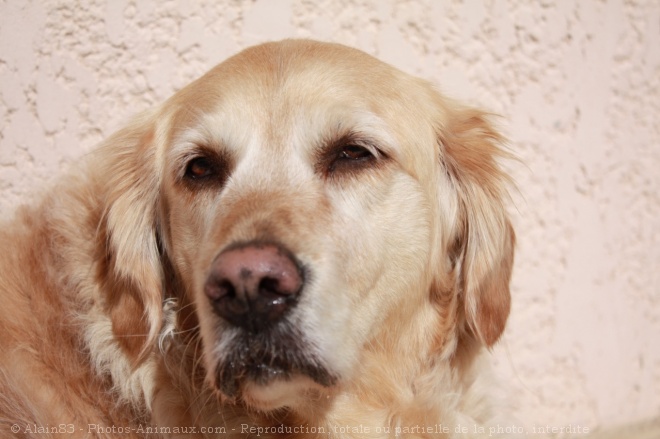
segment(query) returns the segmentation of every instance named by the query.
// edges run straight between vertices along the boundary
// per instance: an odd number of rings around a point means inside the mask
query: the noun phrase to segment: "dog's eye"
[[[207,188],[222,188],[229,176],[231,161],[226,153],[201,148],[197,151],[192,153],[183,164],[184,168],[178,171],[177,180],[193,191]]]
[[[376,146],[377,142],[367,137],[354,133],[349,133],[325,144],[323,148],[319,150],[315,167],[316,172],[324,178],[338,181],[337,178],[356,176],[373,168],[378,167],[386,163],[388,156],[380,149]]]
[[[354,161],[359,161],[374,158],[370,151],[365,148],[361,146],[355,145],[346,145],[342,150],[339,155],[338,159]]]
[[[368,166],[377,159],[367,148],[362,146],[353,144],[347,144],[338,149],[330,160],[327,169],[327,174],[333,174],[339,172],[346,172],[357,171]]]
[[[189,161],[186,168],[185,173],[185,177],[194,180],[198,180],[207,178],[215,174],[215,167],[213,162],[209,159],[205,157],[196,157]]]

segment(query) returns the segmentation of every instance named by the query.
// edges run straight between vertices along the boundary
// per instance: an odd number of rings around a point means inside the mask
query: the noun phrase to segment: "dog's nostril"
[[[286,292],[281,292],[279,288],[280,281],[276,279],[271,277],[264,277],[259,283],[259,294],[266,296],[267,295],[279,296],[288,295]]]
[[[236,296],[236,291],[234,287],[230,282],[225,280],[221,282],[218,286],[219,286],[219,290],[222,296],[222,297],[235,298]]]
[[[207,281],[204,287],[205,294],[212,300],[215,301],[225,298],[233,298],[236,296],[236,292],[235,288],[233,284],[227,280],[223,279],[218,280],[214,278]]]
[[[270,244],[249,243],[241,246],[231,248],[221,253],[214,261],[204,289],[216,313],[232,324],[253,331],[258,331],[282,317],[296,302],[303,285],[303,279],[301,267],[289,251],[278,246]]]

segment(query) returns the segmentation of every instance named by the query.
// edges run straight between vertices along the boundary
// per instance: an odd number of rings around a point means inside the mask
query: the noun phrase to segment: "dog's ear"
[[[457,195],[457,208],[458,220],[447,251],[451,258],[457,289],[463,300],[466,323],[481,342],[490,347],[498,340],[504,329],[510,311],[510,297],[509,284],[513,263],[515,236],[504,206],[508,179],[496,161],[507,154],[501,149],[502,137],[489,122],[485,113],[471,109],[454,109],[446,112],[446,121],[440,129],[441,158]]]
[[[98,273],[104,294],[106,310],[111,317],[113,334],[120,345],[134,362],[140,362],[155,344],[162,322],[162,272],[157,234],[157,210],[159,191],[159,174],[156,163],[154,127],[146,114],[131,125],[115,134],[102,145],[94,159],[105,166],[99,169],[98,183],[104,190],[103,209],[99,223],[99,235],[98,242],[100,263]]]

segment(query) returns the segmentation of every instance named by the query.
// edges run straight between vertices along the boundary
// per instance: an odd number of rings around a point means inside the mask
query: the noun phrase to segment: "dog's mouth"
[[[336,376],[329,371],[312,351],[300,333],[282,325],[278,325],[263,333],[252,333],[245,331],[236,334],[232,343],[232,347],[217,364],[215,377],[217,389],[230,398],[235,398],[248,386],[252,388],[265,388],[272,384],[277,382],[280,388],[286,388],[286,383],[290,383],[299,378],[306,378],[317,385],[323,387],[330,387],[336,384],[338,380]]]

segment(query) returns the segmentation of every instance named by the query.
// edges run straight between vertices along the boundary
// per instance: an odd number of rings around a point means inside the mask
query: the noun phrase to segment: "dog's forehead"
[[[281,151],[294,147],[305,153],[330,137],[352,132],[367,133],[391,155],[403,154],[402,162],[423,164],[432,161],[433,135],[431,103],[428,84],[404,73],[361,51],[340,45],[300,40],[286,40],[250,48],[228,59],[175,95],[170,102],[176,120],[170,126],[179,132],[170,133],[170,139],[181,138],[184,132],[201,132],[202,143],[222,146],[239,156],[249,151],[258,155],[260,161],[290,155]],[[415,138],[414,144],[407,148],[397,147]]]
[[[280,133],[290,123],[305,116],[311,119],[320,116],[314,112],[322,111],[329,123],[340,123],[339,114],[343,112],[345,116],[369,113],[382,117],[388,113],[393,101],[403,101],[398,93],[400,82],[405,75],[397,70],[361,51],[339,45],[299,40],[287,40],[282,42],[265,44],[248,49],[228,59],[178,93],[171,101],[181,120],[187,118],[196,123],[195,115],[217,115],[223,119],[215,122],[232,127],[251,125],[258,129],[261,124],[267,123]],[[190,124],[175,124],[179,126]]]
[[[211,70],[199,83],[204,83],[206,78],[222,87],[223,78],[228,84],[233,89],[249,89],[261,93],[272,93],[292,85],[303,87],[303,91],[307,94],[312,90],[322,90],[328,87],[350,88],[354,87],[371,88],[375,82],[386,85],[388,81],[394,81],[399,71],[360,50],[336,44],[324,43],[302,40],[286,40],[280,42],[268,43],[247,49],[228,59]]]

